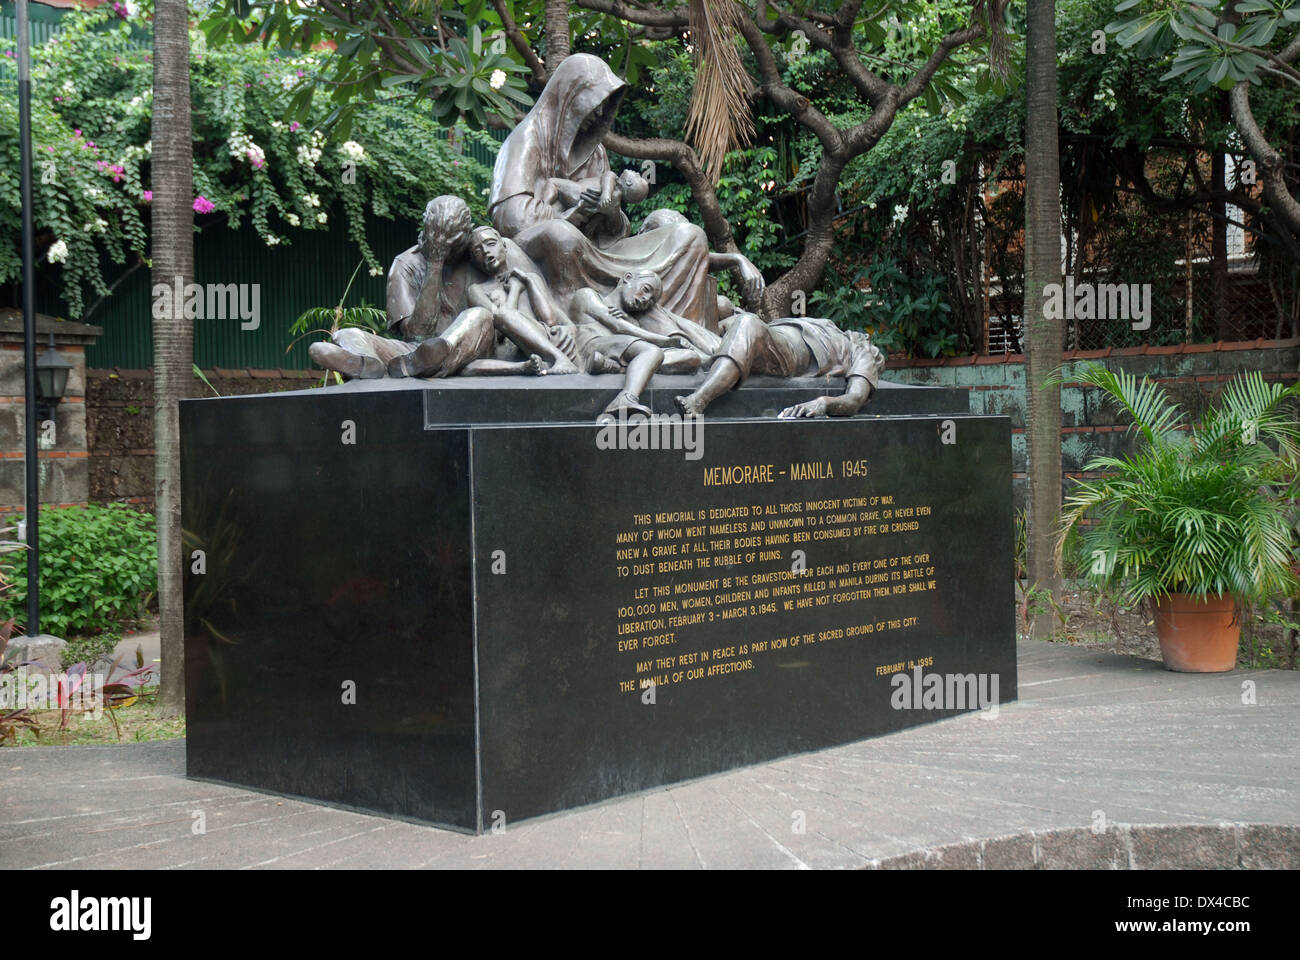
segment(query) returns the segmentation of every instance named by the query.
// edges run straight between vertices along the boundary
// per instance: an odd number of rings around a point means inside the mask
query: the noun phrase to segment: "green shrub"
[[[65,669],[76,663],[86,663],[88,670],[93,670],[98,662],[106,659],[110,660],[119,639],[118,633],[115,629],[109,632],[69,639],[61,655],[62,665]],[[49,632],[42,617],[42,628]]]
[[[157,591],[155,517],[120,504],[62,508],[45,507],[41,510],[39,536],[40,541],[41,631],[63,637],[120,633],[120,624],[142,617]],[[0,558],[0,566],[13,588],[0,597],[0,622],[11,617],[26,625],[27,551],[19,551]]]

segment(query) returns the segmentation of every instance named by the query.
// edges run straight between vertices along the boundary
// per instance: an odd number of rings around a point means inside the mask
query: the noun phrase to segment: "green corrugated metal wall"
[[[37,3],[29,3],[29,43],[34,44],[43,43],[59,30],[58,23],[67,11]],[[16,11],[13,3],[2,3],[0,7],[0,38],[11,38],[17,35]]]
[[[336,305],[361,257],[346,233],[341,211],[333,211],[330,222],[339,223],[338,231],[295,232],[290,246],[268,247],[247,223],[238,232],[214,227],[195,236],[196,283],[251,284],[258,285],[259,326],[254,330],[242,330],[238,319],[194,321],[194,358],[201,367],[308,368],[307,346],[312,338],[301,341],[286,355],[290,326],[306,308]],[[87,365],[93,368],[146,368],[152,366],[151,320],[152,288],[148,271],[142,267],[125,280],[114,294],[84,320],[103,327],[102,338],[87,350]],[[416,238],[416,225],[374,220],[367,237],[385,269],[394,256],[411,245]],[[384,277],[370,277],[363,266],[348,296],[347,305],[384,306]],[[105,271],[110,283],[116,274]]]

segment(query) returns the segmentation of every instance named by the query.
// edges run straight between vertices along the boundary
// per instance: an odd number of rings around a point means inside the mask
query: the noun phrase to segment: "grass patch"
[[[60,730],[61,712],[56,709],[31,711],[30,715],[39,726],[35,730],[25,727],[16,728],[14,739],[0,738],[0,744],[12,746],[52,746],[120,743],[183,739],[186,734],[185,717],[161,718],[157,700],[157,689],[153,688],[128,705],[113,710],[103,709],[96,718],[91,712],[73,713],[65,729]]]

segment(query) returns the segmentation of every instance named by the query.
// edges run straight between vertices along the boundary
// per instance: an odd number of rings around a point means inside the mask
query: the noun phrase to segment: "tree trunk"
[[[1300,201],[1289,192],[1286,176],[1286,163],[1284,158],[1267,140],[1255,120],[1250,102],[1250,83],[1241,80],[1230,92],[1229,99],[1233,121],[1257,167],[1257,175],[1263,188],[1264,197],[1270,206],[1276,226],[1289,236],[1293,250],[1300,237]],[[1287,46],[1287,52],[1296,47],[1300,51],[1300,35]]]
[[[834,218],[837,208],[836,191],[845,163],[843,159],[825,153],[817,174],[807,195],[806,210],[809,224],[803,252],[794,266],[765,289],[762,296],[760,314],[766,321],[790,315],[794,294],[801,292],[805,300],[817,287],[821,280],[827,262],[834,249]]]
[[[1061,227],[1054,0],[1037,0],[1027,5],[1027,111],[1025,141],[1025,345],[1026,436],[1028,449],[1028,572],[1030,584],[1055,595],[1059,586],[1053,563],[1054,538],[1059,524],[1062,488],[1060,387],[1043,385],[1062,360],[1063,320],[1044,315],[1044,287],[1061,281]],[[1055,618],[1045,597],[1034,625],[1035,635],[1042,637],[1053,630]]]
[[[570,35],[568,5],[568,0],[545,0],[545,27],[546,49],[545,64],[548,71],[553,71],[570,53]]]
[[[188,10],[185,0],[157,0],[154,18],[154,54],[152,135],[152,283],[169,291],[192,281],[194,272],[191,104],[190,100]],[[166,318],[153,318],[155,433],[155,483],[158,547],[158,586],[161,638],[161,680],[160,705],[164,714],[175,715],[184,711],[184,657],[178,401],[190,393],[193,381],[192,323],[173,302]]]

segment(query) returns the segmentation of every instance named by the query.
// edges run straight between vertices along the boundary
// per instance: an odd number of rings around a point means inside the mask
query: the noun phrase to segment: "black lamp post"
[[[51,332],[49,347],[36,361],[37,390],[37,415],[40,422],[53,419],[57,405],[64,395],[69,374],[75,364],[56,351],[53,332]]]
[[[37,374],[35,348],[35,278],[30,90],[31,76],[29,41],[28,0],[16,0],[20,160],[22,312],[24,323],[25,409],[25,521],[28,552],[27,583],[27,637],[40,636],[39,595],[39,488],[36,435]]]

